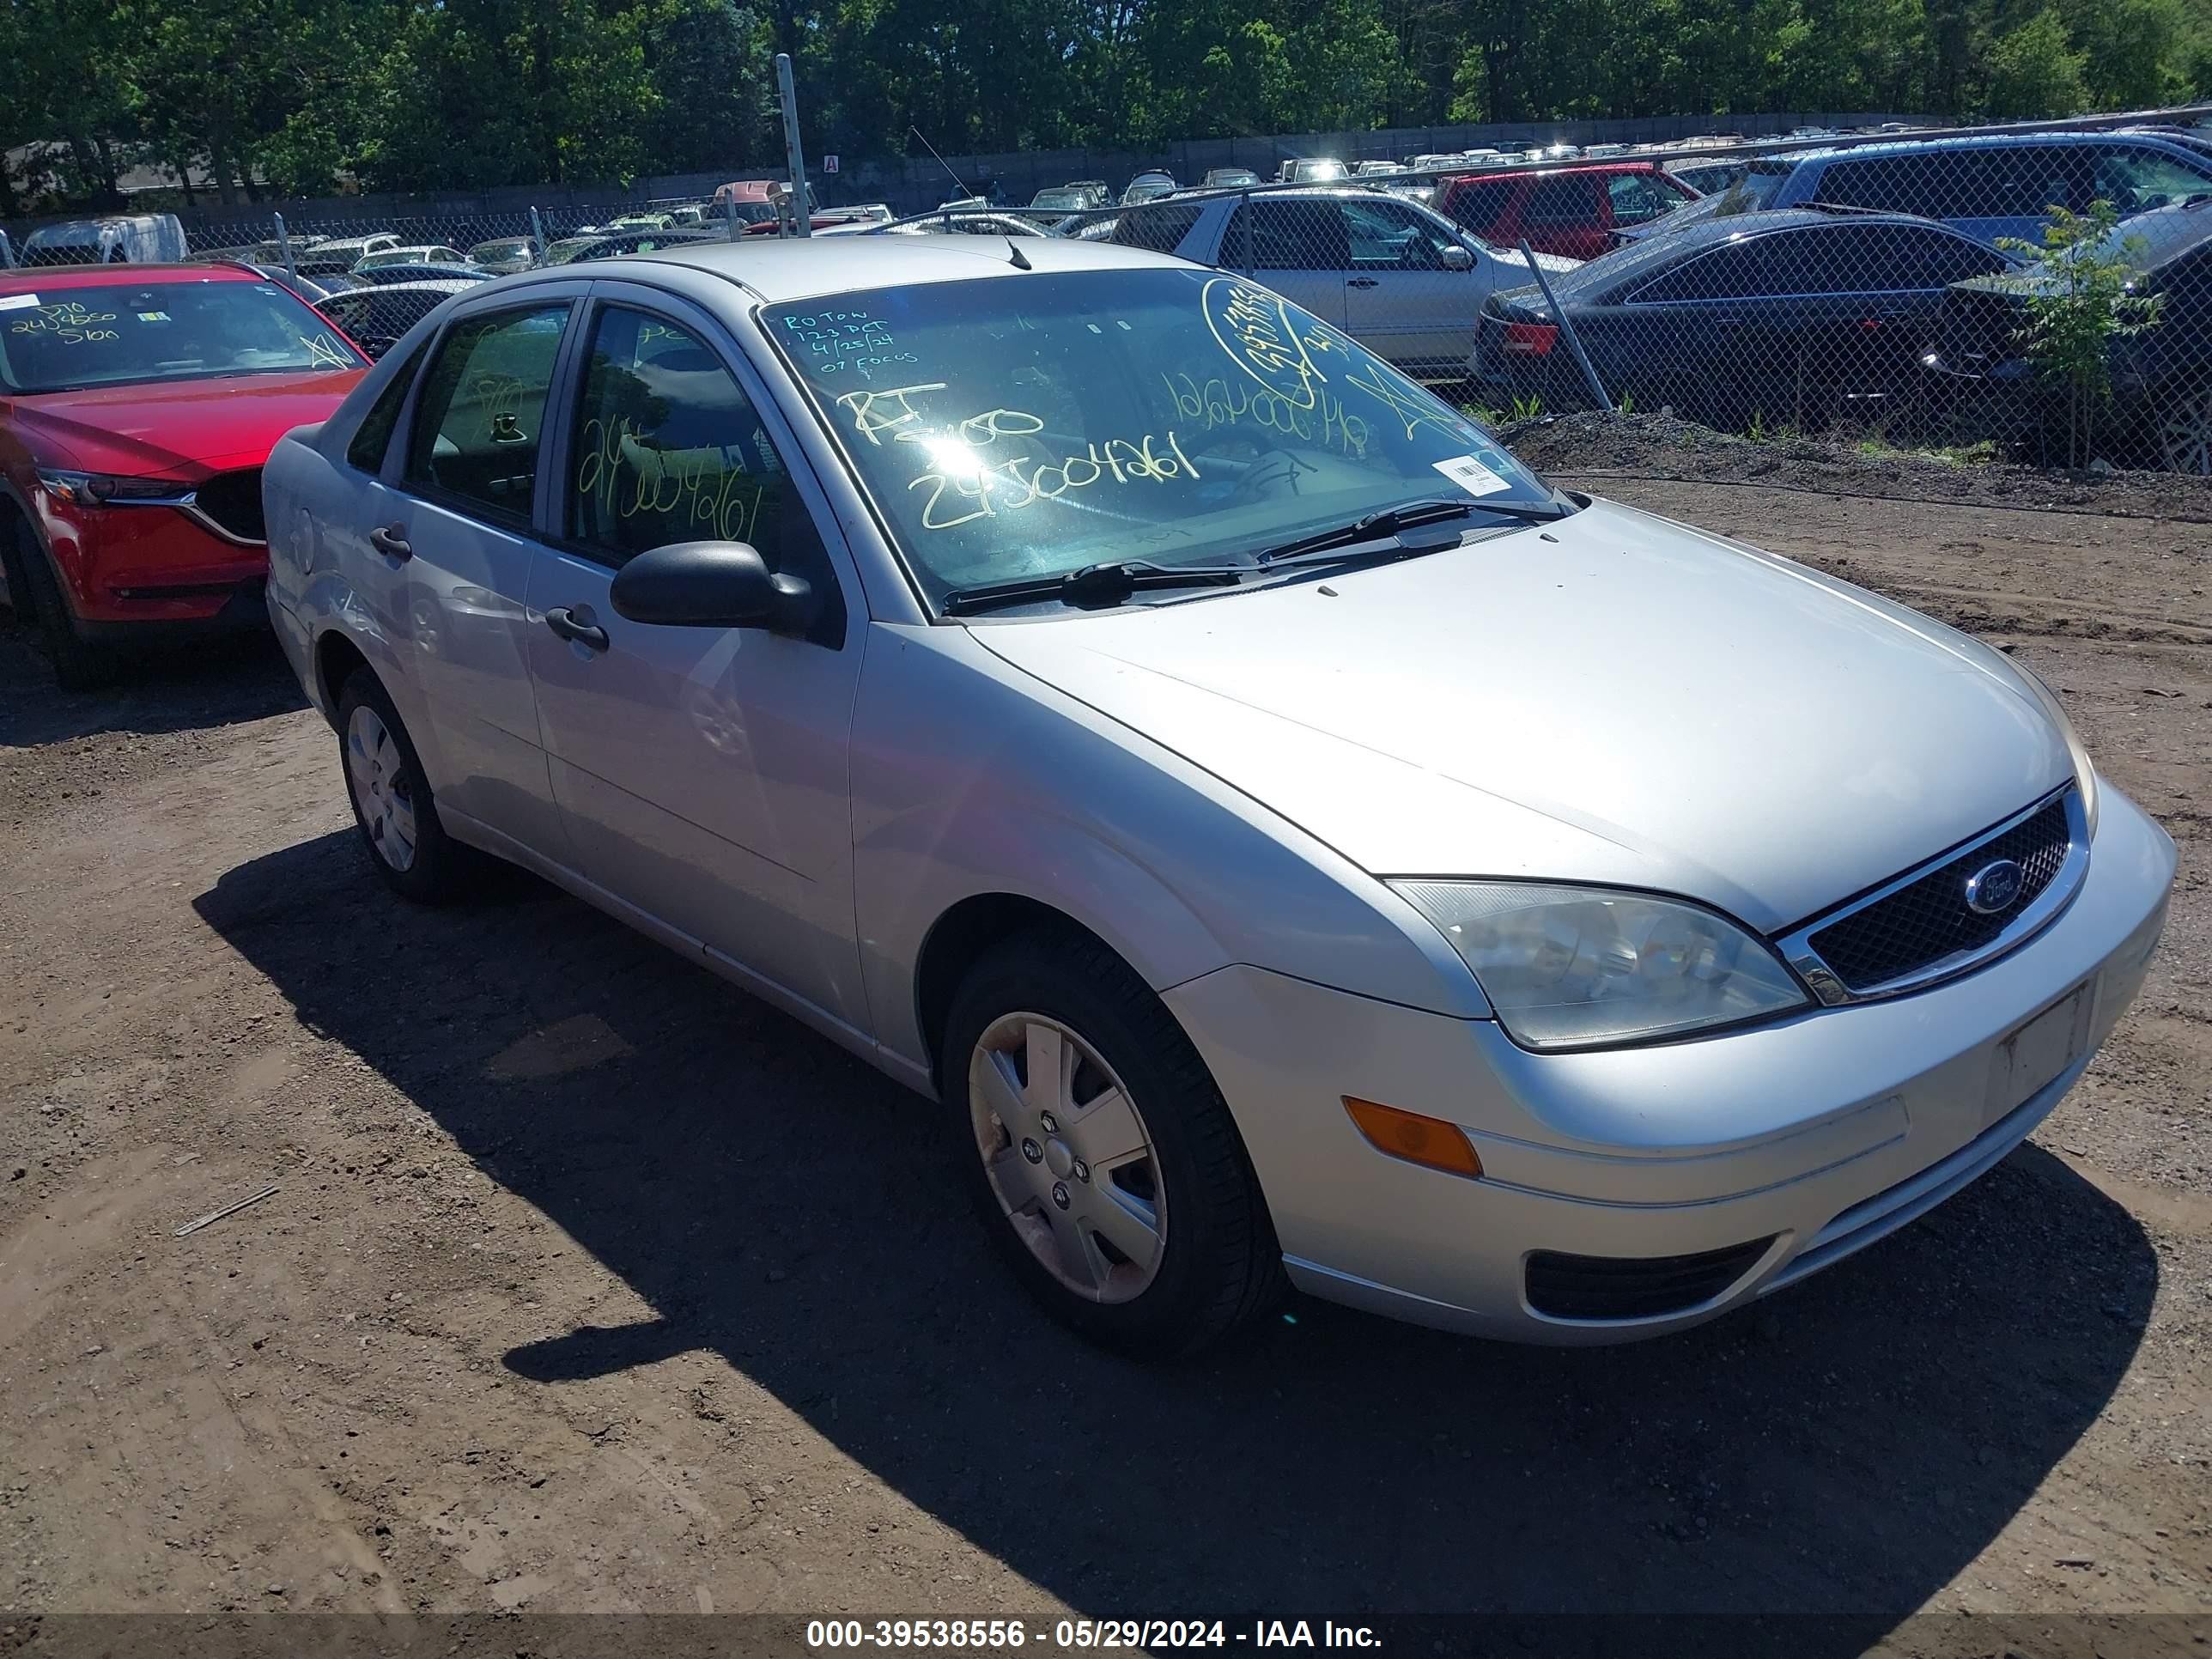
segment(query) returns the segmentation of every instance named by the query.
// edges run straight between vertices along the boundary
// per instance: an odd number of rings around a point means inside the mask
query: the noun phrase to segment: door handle
[[[556,635],[567,641],[581,644],[592,651],[605,651],[610,647],[610,637],[602,627],[578,622],[569,608],[556,607],[545,611],[544,617],[544,623]]]
[[[1348,280],[1347,286],[1355,289],[1371,289],[1378,286],[1378,279],[1366,276],[1356,276]]]
[[[379,526],[373,528],[368,535],[373,549],[386,556],[403,562],[412,558],[412,547],[402,533],[402,526],[396,525],[389,527]]]

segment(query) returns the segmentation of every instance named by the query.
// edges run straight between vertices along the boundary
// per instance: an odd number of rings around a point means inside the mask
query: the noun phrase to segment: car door
[[[446,774],[437,783],[441,809],[459,813],[541,856],[564,862],[529,672],[526,593],[538,547],[532,536],[550,386],[584,284],[532,288],[455,313],[441,331],[418,378],[407,439],[391,476],[390,521],[377,525],[370,538],[379,558],[404,574],[406,607],[395,619]]]
[[[1778,293],[1786,261],[1779,232],[1729,241],[1686,260],[1631,289],[1620,316],[1620,332],[1634,350],[1613,392],[1628,391],[1640,405],[1669,401],[1713,425],[1736,428],[1756,416],[1774,426],[1791,421],[1799,390],[1792,363],[1772,361],[1772,337],[1784,301]]]
[[[1870,412],[1905,394],[1917,395],[1926,381],[1918,360],[1933,337],[1948,284],[2005,270],[2005,257],[1966,234],[1932,225],[1845,220],[1837,224],[1791,234],[1796,251],[1792,286],[1803,296],[1797,319],[1798,354],[1814,367],[1838,413],[1856,408]]]
[[[1345,223],[1351,270],[1345,281],[1345,330],[1377,355],[1408,371],[1462,372],[1472,349],[1475,319],[1491,286],[1495,262],[1472,251],[1443,224],[1409,204],[1379,197],[1337,204]]]
[[[539,555],[531,577],[529,649],[555,794],[585,877],[662,931],[850,1025],[866,1024],[853,927],[847,751],[866,613],[835,526],[816,481],[787,461],[798,451],[748,363],[717,324],[691,306],[641,283],[599,283],[564,400],[560,486],[548,507],[552,546]],[[821,622],[805,639],[750,629],[635,623],[614,610],[610,587],[627,561],[660,545],[697,540],[748,541],[777,572],[803,576],[822,598]]]
[[[1258,197],[1240,204],[1227,222],[1220,263],[1226,268],[1242,270],[1322,319],[1341,328],[1345,324],[1345,282],[1350,272],[1350,252],[1344,219],[1335,202],[1325,197]]]

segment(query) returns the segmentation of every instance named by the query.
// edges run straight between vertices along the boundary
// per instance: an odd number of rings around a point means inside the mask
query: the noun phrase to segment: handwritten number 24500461
[[[1170,429],[1164,436],[1147,434],[1137,441],[1116,438],[1090,444],[1085,452],[1038,465],[1032,456],[1016,456],[970,473],[925,472],[908,483],[908,490],[928,489],[921,520],[923,529],[942,531],[1004,511],[1014,511],[1109,480],[1119,485],[1201,477]],[[939,506],[949,489],[955,495],[954,507],[963,501],[975,501],[975,510],[956,516],[940,516]],[[1013,487],[1002,495],[998,493],[1002,483]]]

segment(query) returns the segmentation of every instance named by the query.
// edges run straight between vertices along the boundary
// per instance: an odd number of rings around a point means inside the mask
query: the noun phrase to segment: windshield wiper
[[[1553,503],[1534,504],[1453,498],[1429,498],[1400,504],[1367,514],[1352,523],[1314,533],[1260,553],[1256,561],[1261,568],[1272,568],[1366,542],[1386,540],[1419,526],[1485,513],[1533,523],[1547,523],[1566,515],[1566,510]],[[1437,550],[1455,544],[1455,534],[1449,539],[1440,538],[1387,550],[1389,556],[1407,556]]]
[[[939,608],[945,615],[963,615],[1054,599],[1071,606],[1109,606],[1120,604],[1139,591],[1180,587],[1235,586],[1254,572],[1254,567],[1245,565],[1166,567],[1143,562],[1099,562],[1060,574],[1018,579],[953,590],[944,597]]]

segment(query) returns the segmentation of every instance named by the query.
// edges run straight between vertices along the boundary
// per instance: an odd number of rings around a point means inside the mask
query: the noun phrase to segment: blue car
[[[1623,241],[1668,234],[1716,216],[1820,204],[1910,214],[1936,220],[1993,246],[2002,238],[2038,240],[2052,205],[2082,213],[2096,200],[2110,201],[2122,218],[2212,196],[2212,149],[2179,137],[2147,131],[2027,133],[1915,140],[1800,152],[1753,160],[1736,183],[1643,227],[1616,234]]]

